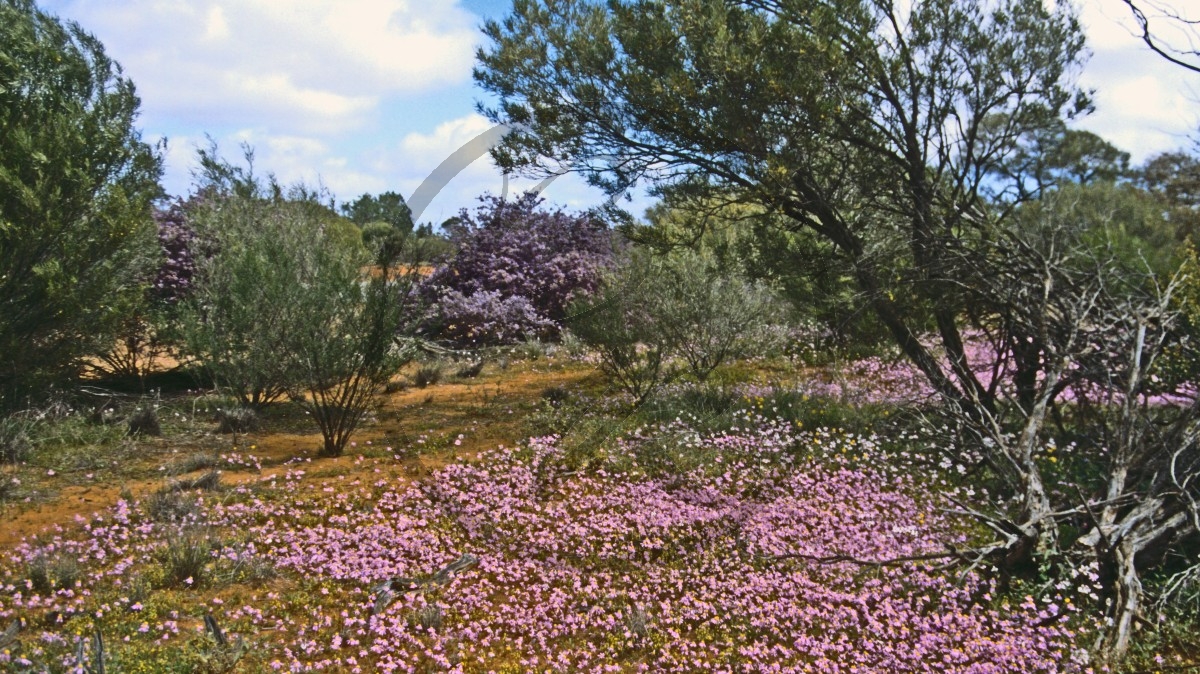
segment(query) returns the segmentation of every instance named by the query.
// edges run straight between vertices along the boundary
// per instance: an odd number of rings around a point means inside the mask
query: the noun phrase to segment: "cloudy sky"
[[[236,157],[243,141],[255,147],[257,171],[272,172],[284,182],[319,181],[342,201],[366,192],[400,191],[407,199],[442,160],[492,125],[473,111],[480,94],[469,77],[483,20],[505,15],[509,0],[39,0],[43,9],[77,22],[98,36],[136,84],[143,102],[141,123],[146,139],[168,139],[165,185],[169,193],[186,194],[197,147],[205,144],[205,133],[216,139],[225,156]],[[1200,77],[1155,57],[1131,34],[1129,14],[1121,0],[1081,0],[1082,12],[1093,54],[1081,82],[1096,91],[1097,112],[1080,125],[1131,152],[1136,163],[1157,152],[1185,146],[1200,124]],[[420,220],[438,222],[473,204],[476,195],[503,190],[502,178],[484,156],[458,175],[429,205]],[[587,207],[604,197],[575,180],[562,179],[549,186],[544,195],[567,207]]]

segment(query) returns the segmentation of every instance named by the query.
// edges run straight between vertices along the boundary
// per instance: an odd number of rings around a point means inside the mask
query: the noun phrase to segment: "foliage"
[[[1168,208],[1167,212],[1177,242],[1190,238],[1194,241],[1200,239],[1200,159],[1191,153],[1177,151],[1163,153],[1150,158],[1134,175],[1135,183],[1160,199]]]
[[[25,460],[28,456],[33,447],[32,433],[34,422],[20,414],[0,417],[0,464],[9,463],[17,463]]]
[[[318,251],[315,265],[296,281],[306,289],[307,298],[298,308],[295,322],[289,329],[287,363],[291,371],[293,391],[305,393],[298,401],[315,420],[323,436],[322,456],[338,456],[391,377],[417,354],[410,341],[397,342],[397,337],[407,331],[403,318],[413,313],[415,271],[398,280],[383,278],[362,279],[362,260],[347,256],[328,246]]]
[[[83,356],[108,347],[116,329],[142,297],[144,272],[153,264],[154,244],[149,202],[158,195],[161,158],[141,137],[134,125],[140,103],[131,81],[123,76],[120,66],[108,57],[99,41],[74,23],[64,23],[37,8],[31,0],[8,0],[0,5],[0,221],[0,410],[11,410],[47,393],[47,384],[73,374]]]
[[[661,251],[685,247],[698,247],[711,257],[709,264],[713,272],[768,284],[793,306],[793,321],[821,325],[828,338],[815,345],[824,349],[877,344],[887,338],[879,322],[861,308],[861,299],[851,279],[841,269],[830,245],[809,231],[789,227],[786,218],[749,204],[730,203],[721,198],[690,200],[667,192],[663,201],[647,210],[648,226],[623,225],[620,231],[633,240]]]
[[[209,371],[219,387],[238,397],[243,405],[260,407],[282,396],[292,378],[286,359],[292,351],[287,340],[296,323],[298,308],[311,297],[300,282],[306,270],[314,268],[313,258],[323,244],[322,222],[294,201],[230,194],[209,197],[192,210],[191,221],[197,236],[192,246],[208,248],[212,255],[197,255],[194,288],[180,308],[181,329],[185,351]]]
[[[117,330],[115,343],[95,354],[99,362],[95,368],[101,373],[137,383],[144,393],[146,380],[163,356],[172,351],[178,345],[177,309],[180,302],[190,292],[195,272],[192,245],[193,231],[188,222],[187,203],[176,199],[166,208],[154,207],[153,212],[161,254],[157,270],[147,269],[145,292],[140,302],[135,303]]]
[[[714,255],[681,247],[661,255],[642,249],[634,250],[608,278],[601,293],[576,303],[567,322],[572,334],[599,352],[601,370],[640,405],[661,384],[673,379],[685,369],[696,379],[705,382],[717,367],[733,359],[778,351],[783,345],[783,311],[772,290],[764,284],[747,282],[734,271],[723,271]]]
[[[644,1],[610,4],[521,2],[510,19],[485,26],[493,45],[482,51],[476,81],[501,98],[490,118],[518,126],[492,154],[502,167],[551,172],[564,164],[615,192],[644,175],[681,197],[721,195],[725,200],[757,204],[821,238],[895,342],[948,397],[963,398],[952,373],[945,372],[915,337],[923,323],[935,322],[952,352],[960,342],[956,285],[941,266],[941,251],[972,234],[966,226],[985,208],[984,199],[1006,202],[1022,194],[1012,182],[995,178],[995,170],[1027,138],[1058,126],[1063,116],[1086,110],[1088,102],[1069,80],[1082,55],[1083,35],[1068,5],[1050,9],[1037,0],[925,0],[900,17],[896,5],[855,0],[810,0],[798,3],[728,3],[718,6]]]
[[[177,200],[164,209],[155,208],[154,217],[157,227],[159,243],[165,257],[157,271],[153,286],[152,293],[154,298],[170,305],[176,304],[185,297],[191,289],[196,271],[195,252],[192,245],[194,232],[188,221],[187,209],[190,204]]]
[[[464,210],[457,221],[446,225],[450,241],[457,248],[454,256],[423,283],[424,294],[438,306],[432,332],[461,345],[485,345],[510,343],[527,338],[550,338],[556,336],[570,302],[595,290],[611,253],[610,237],[603,223],[593,217],[543,209],[541,200],[532,192],[511,201],[487,196],[474,214]]]
[[[542,316],[525,296],[506,296],[496,290],[479,290],[467,295],[457,289],[441,287],[430,301],[437,317],[436,327],[428,326],[426,331],[463,346],[495,345],[517,343],[526,339],[549,338],[558,330],[558,324]]]
[[[208,177],[200,203],[191,209],[191,221],[196,233],[196,244],[211,253],[197,256],[196,284],[183,309],[187,349],[211,371],[216,382],[238,397],[243,406],[261,407],[287,392],[300,401],[322,431],[324,455],[339,455],[391,374],[413,354],[396,340],[404,317],[415,311],[411,305],[418,297],[412,290],[420,260],[409,259],[405,275],[366,276],[367,253],[345,230],[339,218],[321,204],[319,196],[300,185],[285,191],[272,181],[265,186],[252,175],[252,154],[247,152],[248,168],[231,166],[215,159],[215,148],[200,156]]]
[[[376,196],[364,194],[352,203],[343,204],[341,208],[344,215],[360,227],[365,227],[370,223],[382,222],[391,228],[406,234],[411,233],[414,228],[411,210],[401,195],[394,192],[386,192]]]
[[[647,251],[635,251],[629,258],[607,277],[601,291],[572,304],[568,326],[573,334],[599,354],[599,367],[607,378],[633,397],[635,406],[641,404],[662,385],[679,375],[678,368],[670,361],[676,345],[671,341],[672,335],[658,328],[653,300],[655,290],[654,263]]]
[[[786,217],[789,229],[807,231],[818,238],[872,312],[974,441],[968,444],[1007,485],[978,516],[1001,535],[980,552],[1011,573],[1057,573],[1045,560],[1058,558],[1067,567],[1087,559],[1099,566],[1108,599],[1107,654],[1124,652],[1143,595],[1138,576],[1159,557],[1149,555],[1195,535],[1197,484],[1196,407],[1145,406],[1149,367],[1171,340],[1178,319],[1151,274],[1130,265],[1123,225],[1111,199],[1090,212],[1064,190],[1045,208],[1019,208],[1033,196],[1027,170],[1008,170],[1026,148],[1070,178],[1074,165],[1037,148],[1070,149],[1089,165],[1120,164],[1120,155],[1094,138],[1062,133],[1066,121],[1089,110],[1089,100],[1072,82],[1084,57],[1083,35],[1071,4],[1028,0],[922,0],[905,4],[856,0],[718,3],[659,0],[537,2],[516,2],[511,17],[485,25],[492,44],[481,51],[475,80],[500,100],[488,117],[516,128],[492,153],[500,166],[541,176],[569,167],[615,195],[643,177],[679,199],[740,201]],[[1090,451],[1110,450],[1093,461],[1104,473],[1097,483],[1052,490],[1046,480],[1058,478],[1039,454],[1067,389],[1088,397]],[[1057,535],[1083,529],[1086,545],[1066,550]],[[966,353],[972,330],[980,331],[993,348]],[[1107,495],[1084,507],[1066,493]]]
[[[731,360],[776,352],[783,346],[781,327],[783,312],[772,290],[762,283],[749,283],[735,273],[723,272],[712,264],[711,256],[682,248],[657,261],[655,277],[649,280],[648,298],[655,327],[671,346],[671,353],[684,361],[696,380],[705,381],[717,367]]]
[[[1184,248],[1183,261],[1179,269],[1180,281],[1172,298],[1172,306],[1179,314],[1180,323],[1177,328],[1178,333],[1155,365],[1153,372],[1153,383],[1157,384],[1160,391],[1172,391],[1195,387],[1200,378],[1200,350],[1195,342],[1200,338],[1200,262],[1195,245],[1190,243]]]
[[[1068,128],[1065,122],[1059,121],[1048,128],[1040,130],[1019,141],[1013,152],[995,170],[1000,177],[1011,184],[1014,191],[1023,200],[1038,196],[1052,188],[1071,184],[1086,185],[1097,183],[1113,183],[1129,174],[1129,154],[1118,149],[1096,134]],[[998,118],[995,123],[1007,123],[1008,119]]]

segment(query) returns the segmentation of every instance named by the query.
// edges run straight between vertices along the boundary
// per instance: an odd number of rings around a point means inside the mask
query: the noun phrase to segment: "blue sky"
[[[226,156],[237,157],[242,141],[255,147],[257,171],[274,173],[282,182],[320,182],[343,202],[366,192],[400,191],[407,199],[441,161],[491,125],[474,111],[481,94],[470,81],[474,52],[483,39],[478,29],[486,18],[503,18],[511,4],[504,0],[40,0],[42,8],[79,24],[99,37],[137,86],[142,100],[141,126],[146,139],[168,139],[165,187],[173,194],[187,193],[197,147],[212,135]],[[1200,126],[1200,76],[1162,62],[1130,34],[1130,20],[1122,0],[1084,0],[1080,4],[1093,55],[1080,81],[1096,91],[1097,113],[1081,123],[1142,160],[1155,153],[1184,146]],[[464,170],[431,202],[420,220],[438,222],[473,204],[480,193],[499,193],[504,182],[485,156]],[[551,183],[544,196],[565,207],[582,208],[602,202],[604,196],[571,177]]]

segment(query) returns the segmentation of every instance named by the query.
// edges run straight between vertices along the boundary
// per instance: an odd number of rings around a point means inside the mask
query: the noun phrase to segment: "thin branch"
[[[1151,50],[1170,62],[1196,73],[1200,73],[1200,64],[1190,63],[1179,58],[1176,51],[1157,43],[1151,31],[1148,18],[1142,10],[1131,0],[1123,0],[1130,10],[1141,29],[1141,39]],[[1183,52],[1187,54],[1196,55],[1196,52]],[[1188,21],[1184,23],[1193,23]]]

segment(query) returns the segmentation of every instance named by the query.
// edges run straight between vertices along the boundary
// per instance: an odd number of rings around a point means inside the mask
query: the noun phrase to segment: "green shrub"
[[[602,291],[573,304],[568,320],[570,330],[599,355],[601,370],[610,381],[633,397],[637,406],[663,384],[676,376],[678,371],[669,361],[674,348],[669,335],[657,327],[653,309],[654,282],[652,263],[647,255],[636,255],[606,278]]]
[[[784,316],[783,306],[769,287],[762,283],[752,283],[729,271],[720,269],[710,256],[687,249],[676,249],[666,256],[653,260],[647,282],[647,294],[656,329],[662,333],[673,354],[685,362],[691,375],[700,381],[706,381],[717,367],[734,359],[777,352],[783,347],[786,333],[781,327]]]
[[[160,585],[164,587],[186,588],[202,586],[208,579],[209,566],[213,559],[212,552],[217,547],[207,532],[196,530],[189,530],[169,539],[166,546],[158,551],[156,557],[161,566]]]
[[[36,403],[51,390],[49,385],[75,376],[84,356],[109,347],[120,324],[128,317],[143,295],[145,278],[159,252],[150,213],[151,201],[160,194],[161,157],[134,128],[140,104],[133,85],[92,34],[38,9],[32,0],[0,2],[0,130],[0,307],[0,415]]]
[[[218,385],[237,396],[244,407],[262,407],[286,392],[313,417],[323,435],[322,455],[338,455],[390,377],[414,354],[411,346],[396,340],[415,294],[410,291],[419,266],[411,259],[408,275],[371,277],[365,272],[370,260],[360,241],[346,235],[346,222],[321,204],[322,195],[297,186],[287,190],[273,183],[264,186],[248,171],[217,160],[214,148],[200,153],[209,184],[206,198],[194,209],[192,219],[198,243],[210,253],[197,264],[197,284],[183,311],[187,348],[211,370]]]
[[[231,434],[252,432],[258,430],[260,426],[259,416],[252,407],[239,407],[228,410],[218,410],[216,415],[218,423],[216,432],[220,434]]]
[[[40,594],[47,595],[57,590],[67,588],[73,588],[78,580],[82,578],[82,572],[77,559],[63,552],[56,555],[51,556],[40,554],[29,561],[26,566],[26,578],[31,584],[32,589]]]
[[[200,507],[195,497],[181,490],[171,487],[167,487],[152,494],[143,501],[142,506],[148,517],[158,522],[178,522],[200,513]]]
[[[413,377],[413,384],[418,388],[425,388],[431,385],[435,385],[440,381],[443,371],[443,367],[441,363],[436,362],[434,363],[424,364],[419,367]]]
[[[19,414],[8,417],[0,417],[0,463],[18,463],[27,459],[33,447],[31,436],[33,422]]]

